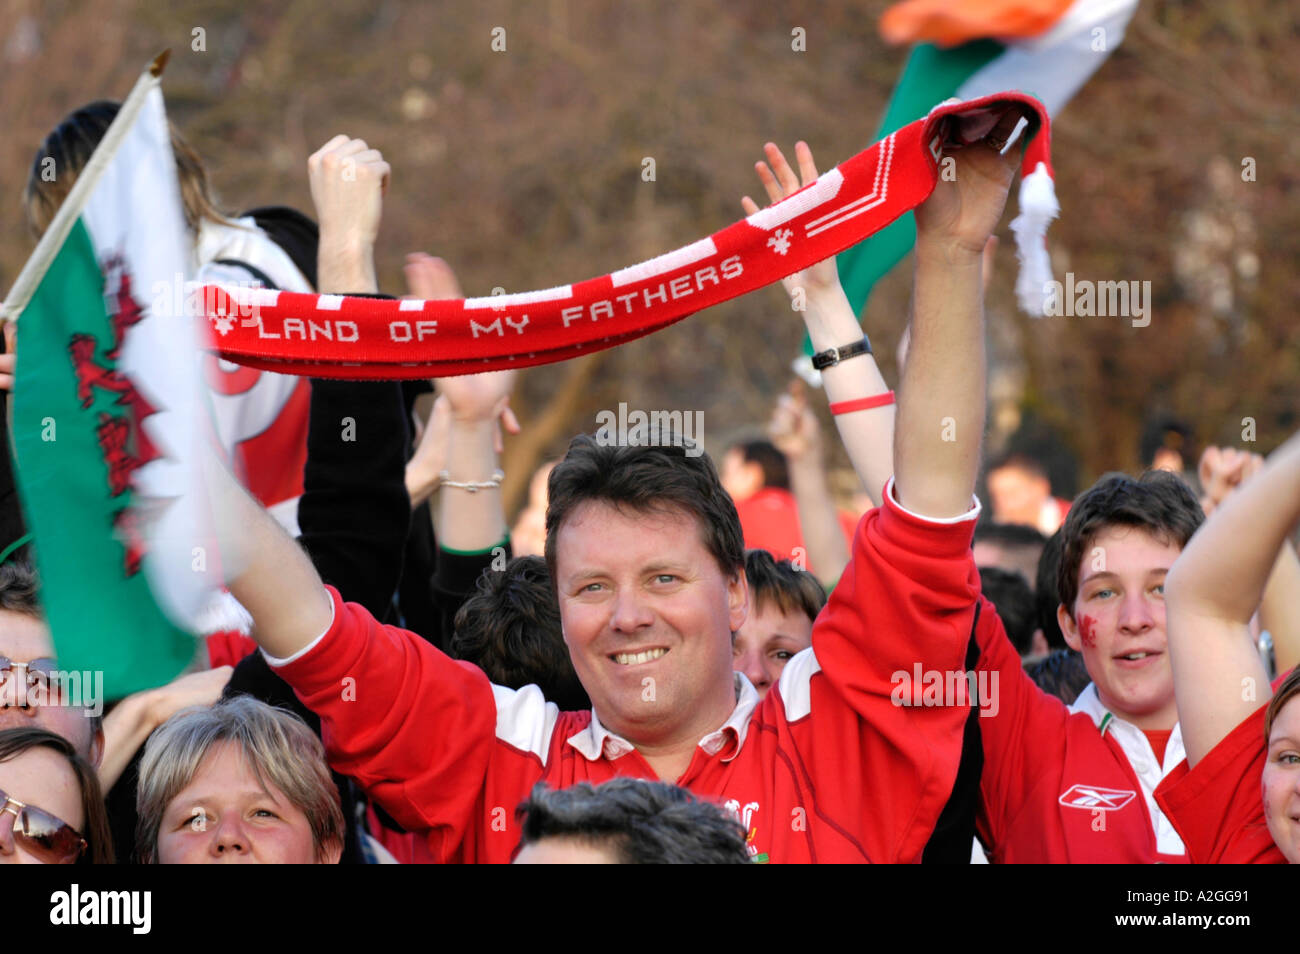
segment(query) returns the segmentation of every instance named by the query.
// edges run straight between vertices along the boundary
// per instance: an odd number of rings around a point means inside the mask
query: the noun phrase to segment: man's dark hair
[[[764,438],[740,442],[732,446],[740,452],[745,463],[758,463],[763,473],[763,486],[788,490],[790,486],[787,459],[785,454],[769,441]]]
[[[38,599],[39,580],[34,568],[26,560],[10,560],[0,565],[0,609],[23,614],[44,621],[44,615]]]
[[[726,864],[750,862],[744,828],[719,806],[700,800],[686,790],[669,783],[623,777],[596,786],[583,782],[555,791],[540,782],[516,811],[522,825],[520,847],[548,838],[566,838],[608,849],[624,864]]]
[[[1061,563],[1063,547],[1063,532],[1059,528],[1047,541],[1039,558],[1035,582],[1035,596],[1038,624],[1050,649],[1065,649],[1068,645],[1060,628],[1057,610],[1061,602],[1059,594],[1059,570]]]
[[[456,614],[454,632],[447,650],[450,656],[477,664],[493,683],[515,689],[537,684],[546,699],[565,711],[590,709],[590,700],[575,672],[563,637],[558,603],[545,560],[535,555],[511,559],[501,571],[486,569],[479,577],[476,593],[468,598]]]
[[[798,569],[788,560],[776,560],[768,550],[755,548],[745,552],[745,569],[752,601],[756,613],[772,603],[782,613],[804,613],[813,622],[827,601],[826,591],[812,573]]]
[[[1204,519],[1204,513],[1192,492],[1178,476],[1162,471],[1147,471],[1138,480],[1123,474],[1107,474],[1074,501],[1062,529],[1062,558],[1058,573],[1059,600],[1071,614],[1078,594],[1079,569],[1088,557],[1095,537],[1108,528],[1116,526],[1137,527],[1163,542],[1183,548]]]
[[[700,523],[701,539],[727,577],[737,574],[744,566],[743,534],[735,505],[722,486],[709,455],[687,456],[686,448],[666,443],[672,438],[664,438],[666,446],[600,446],[592,436],[583,434],[572,439],[566,455],[549,475],[545,555],[552,577],[556,567],[556,542],[560,528],[581,504],[599,502],[636,513],[688,513]]]
[[[1010,640],[1022,657],[1029,653],[1033,640],[1033,633],[1037,627],[1034,594],[1023,574],[998,567],[983,567],[979,569],[982,592],[994,605]]]

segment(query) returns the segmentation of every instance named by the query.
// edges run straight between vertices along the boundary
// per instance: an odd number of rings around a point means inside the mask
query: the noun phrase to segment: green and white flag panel
[[[914,45],[873,142],[928,113],[935,105],[952,96],[965,101],[1005,90],[1022,90],[1040,99],[1053,119],[1122,41],[1126,27],[1136,9],[1138,0],[1076,0],[1046,31],[1037,36],[1009,38],[1004,43],[993,39],[978,39],[945,49],[927,42]],[[885,229],[837,256],[839,275],[854,312],[861,314],[876,282],[892,269],[915,244],[915,221],[910,211]]]
[[[191,254],[161,90],[155,77],[146,74],[136,86],[16,284],[7,311],[19,310],[13,429],[19,487],[42,581],[41,596],[62,670],[102,672],[109,699],[170,681],[195,659],[199,646],[192,632],[193,622],[211,597],[219,560],[205,529],[213,524],[200,485],[199,463],[206,418],[200,387],[198,329],[190,315],[169,313],[176,283],[184,281]]]

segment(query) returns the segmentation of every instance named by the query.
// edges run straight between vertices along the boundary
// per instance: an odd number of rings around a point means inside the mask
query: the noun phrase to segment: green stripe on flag
[[[42,580],[42,601],[55,641],[62,670],[103,672],[105,695],[111,699],[170,681],[195,659],[197,640],[169,622],[155,603],[143,570],[127,574],[127,546],[114,531],[114,517],[131,502],[131,488],[112,496],[109,469],[96,429],[111,418],[130,423],[129,452],[138,450],[130,406],[118,402],[118,393],[92,386],[90,407],[82,408],[78,393],[78,377],[68,346],[74,333],[89,334],[95,338],[94,364],[106,369],[115,364],[106,354],[114,345],[114,331],[104,300],[104,281],[89,233],[79,219],[65,240],[18,322],[19,343],[13,426],[18,482]]]
[[[872,141],[878,141],[907,124],[926,115],[935,105],[952,96],[968,77],[1004,52],[1005,46],[992,40],[978,40],[950,49],[940,49],[931,44],[920,44],[913,48],[899,81],[892,95],[880,128]],[[894,267],[911,249],[915,242],[915,225],[913,213],[908,212],[887,227],[836,257],[840,278],[855,314],[861,315],[874,284]]]

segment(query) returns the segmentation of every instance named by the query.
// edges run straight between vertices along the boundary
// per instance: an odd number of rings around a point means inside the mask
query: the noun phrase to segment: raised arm
[[[229,583],[232,593],[254,618],[252,635],[270,655],[281,658],[293,655],[327,630],[333,615],[332,603],[313,564],[301,547],[223,470],[217,468],[213,473],[214,492],[220,495],[235,525],[240,527],[245,560],[242,572]],[[377,289],[372,255],[382,209],[382,198],[391,170],[378,151],[369,148],[365,142],[340,135],[333,138],[308,159],[310,188],[320,224],[319,281],[321,292],[348,293],[375,293]]]
[[[986,367],[982,297],[982,253],[1001,216],[1020,150],[996,148],[1006,143],[1019,118],[1019,110],[1007,110],[985,141],[952,151],[954,177],[940,177],[931,196],[915,210],[917,233],[911,342],[900,388],[895,443],[895,490],[899,503],[913,511],[941,519],[969,512],[976,479],[985,418]]]
[[[435,381],[439,402],[445,402],[447,418],[445,448],[439,460],[446,478],[439,477],[438,534],[440,547],[457,552],[473,552],[487,549],[505,541],[507,531],[498,470],[501,441],[498,418],[514,433],[519,429],[508,405],[517,372],[509,370],[445,378]],[[460,287],[451,269],[443,260],[426,255],[408,255],[405,271],[408,287],[416,297],[460,297]]]
[[[817,352],[858,342],[864,335],[840,283],[835,259],[828,259],[782,280],[796,310],[800,311],[813,348]],[[890,403],[873,408],[836,415],[836,425],[851,462],[874,502],[879,503],[878,495],[893,473],[894,406]],[[866,354],[825,369],[821,376],[828,400],[833,404],[883,394],[889,390],[872,354]],[[815,180],[818,175],[812,153],[805,142],[795,144],[800,176],[796,176],[778,147],[771,143],[765,145],[766,162],[758,162],[755,168],[770,199],[776,202]],[[757,204],[747,195],[741,201],[747,216],[759,210]]]
[[[1166,625],[1182,734],[1190,767],[1195,765],[1247,716],[1272,695],[1264,665],[1250,635],[1249,622],[1258,607],[1283,542],[1300,517],[1300,436],[1295,436],[1272,455],[1261,471],[1223,501],[1186,547],[1169,572],[1165,585]]]
[[[796,502],[801,532],[807,551],[809,567],[824,586],[833,586],[849,561],[849,547],[842,530],[828,483],[820,424],[808,404],[803,382],[797,378],[792,384],[791,391],[780,398],[769,425],[769,435],[774,445],[786,456],[789,466],[790,488]]]
[[[1259,625],[1270,632],[1278,674],[1285,673],[1300,663],[1300,622],[1295,611],[1300,604],[1300,561],[1289,539],[1280,549],[1258,608]],[[1208,446],[1204,451],[1198,465],[1198,474],[1203,491],[1201,503],[1208,518],[1234,489],[1261,469],[1264,462],[1260,455],[1227,447]]]

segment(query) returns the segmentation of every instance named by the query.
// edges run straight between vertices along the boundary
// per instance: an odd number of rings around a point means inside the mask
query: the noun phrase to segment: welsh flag
[[[891,44],[914,44],[876,136],[877,140],[925,114],[946,98],[971,99],[1003,90],[1020,90],[1039,98],[1053,119],[1122,41],[1126,25],[1137,8],[1137,0],[902,0],[886,10],[880,22],[880,34]],[[861,314],[874,285],[910,251],[915,241],[915,221],[911,213],[837,257],[841,281],[855,311]],[[1023,170],[1019,200],[1021,218],[1011,225],[1017,231],[1038,228],[1044,218],[1054,217],[1057,207],[1050,166],[1040,169],[1033,163]],[[1017,291],[1023,307],[1032,313],[1040,313],[1042,286],[1034,283],[1047,271],[1045,249],[1038,263],[1026,263]]]
[[[166,53],[139,80],[5,301],[6,316],[19,324],[13,424],[18,483],[42,581],[42,599],[63,671],[102,672],[105,696],[112,699],[171,680],[194,660],[199,647],[191,626],[212,596],[218,561],[214,544],[199,528],[211,525],[199,487],[199,449],[205,435],[195,323],[174,308],[189,265],[190,249],[158,75]]]

